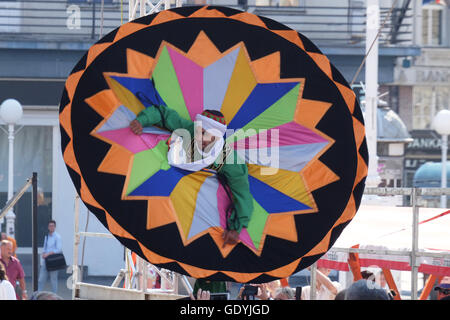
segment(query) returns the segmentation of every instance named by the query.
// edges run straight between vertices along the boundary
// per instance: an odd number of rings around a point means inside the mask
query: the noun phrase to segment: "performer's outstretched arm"
[[[155,125],[160,127],[165,128],[170,131],[173,131],[177,129],[182,128],[189,130],[191,134],[193,134],[194,126],[194,122],[190,120],[180,117],[176,111],[167,107],[163,106],[155,106],[157,105],[146,108],[138,114],[137,118],[130,123],[130,127],[132,131],[136,134],[142,134],[142,128]]]

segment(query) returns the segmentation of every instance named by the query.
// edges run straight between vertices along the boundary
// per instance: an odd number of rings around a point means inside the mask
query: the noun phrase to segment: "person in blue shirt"
[[[56,227],[56,223],[54,220],[50,220],[48,224],[48,231],[49,231],[44,240],[43,250],[41,258],[39,278],[38,285],[38,291],[43,291],[47,281],[49,275],[52,289],[52,292],[57,293],[58,285],[58,270],[52,271],[48,271],[45,264],[45,259],[50,255],[62,252],[62,243],[61,236],[55,231]]]

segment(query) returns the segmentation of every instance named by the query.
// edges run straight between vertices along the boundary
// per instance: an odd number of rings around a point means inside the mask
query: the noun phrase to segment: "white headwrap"
[[[201,114],[197,114],[196,117],[196,123],[200,122],[203,129],[207,131],[211,131],[214,135],[219,136],[218,134],[214,134],[214,129],[219,131],[220,132],[220,136],[224,136],[226,132],[227,128],[227,126],[213,119],[208,117]]]
[[[227,126],[219,122],[197,113],[196,118],[196,124],[216,137],[214,144],[208,152],[204,152],[197,144],[197,140],[194,140],[194,146],[202,157],[201,159],[193,159],[196,161],[188,162],[186,152],[183,148],[183,138],[174,132],[172,133],[168,156],[169,165],[190,171],[198,171],[212,164],[222,152],[224,144],[224,140],[223,136],[226,132]]]

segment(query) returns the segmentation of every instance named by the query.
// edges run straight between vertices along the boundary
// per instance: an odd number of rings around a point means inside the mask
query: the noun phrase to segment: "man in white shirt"
[[[61,236],[55,231],[56,227],[56,223],[54,220],[50,220],[48,226],[49,234],[45,237],[43,250],[41,258],[38,288],[39,291],[43,291],[49,275],[52,288],[52,290],[56,295],[58,287],[58,270],[52,271],[48,271],[45,264],[45,259],[50,255],[62,252],[62,245]]]
[[[316,271],[316,300],[334,300],[338,292],[340,291],[341,287],[340,283],[335,281],[331,281],[328,276],[332,269],[324,268],[318,268]],[[306,286],[302,287],[301,298],[303,300],[310,300],[311,286]]]

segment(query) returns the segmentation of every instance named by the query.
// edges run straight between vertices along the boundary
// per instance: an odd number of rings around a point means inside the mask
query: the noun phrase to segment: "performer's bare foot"
[[[239,242],[239,233],[235,230],[224,230],[223,236],[224,242],[223,247],[224,247],[228,244],[233,245]]]

